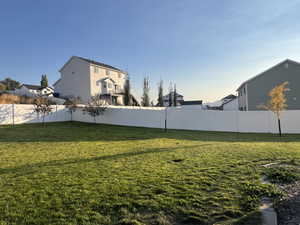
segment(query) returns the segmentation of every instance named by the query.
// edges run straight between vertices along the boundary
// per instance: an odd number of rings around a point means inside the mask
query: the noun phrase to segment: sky
[[[300,62],[300,0],[254,0],[250,1],[230,0],[71,0],[28,0],[24,1],[16,0],[0,0],[0,79],[10,77],[23,83],[39,84],[41,75],[46,73],[51,85],[60,77],[59,70],[70,57],[74,55],[88,58],[114,66],[129,72],[134,94],[139,98],[142,92],[143,78],[147,76],[150,80],[150,89],[151,99],[156,103],[158,84],[161,78],[164,83],[164,94],[168,91],[170,83],[176,84],[177,91],[184,96],[185,100],[202,100],[206,102],[215,101],[229,94],[234,94],[239,85],[244,81],[278,63],[288,58]]]

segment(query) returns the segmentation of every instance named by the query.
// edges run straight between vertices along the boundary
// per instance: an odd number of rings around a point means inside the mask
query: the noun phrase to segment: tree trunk
[[[43,126],[45,126],[45,115],[42,116],[43,120],[42,118]]]
[[[281,122],[279,117],[278,119],[278,125],[280,138],[282,135],[281,126]]]

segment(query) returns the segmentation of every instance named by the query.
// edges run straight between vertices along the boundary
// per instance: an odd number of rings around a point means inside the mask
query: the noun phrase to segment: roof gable
[[[283,61],[268,69],[249,79],[244,82],[238,87],[237,91],[242,88],[245,84],[263,75],[267,72],[273,69],[282,65],[283,64],[289,62],[287,63],[291,63],[295,64],[300,65],[300,63],[289,59],[287,59]]]

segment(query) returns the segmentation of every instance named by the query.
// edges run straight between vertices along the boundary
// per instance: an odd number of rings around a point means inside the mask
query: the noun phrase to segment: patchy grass
[[[272,182],[270,183],[283,184],[287,184],[292,183],[300,179],[300,169],[296,167],[288,166],[284,166],[286,167],[275,167],[267,168],[264,173],[268,181]]]
[[[259,180],[263,169],[261,165],[276,161],[300,160],[300,135],[288,135],[282,138],[272,135],[185,131],[170,131],[166,133],[158,129],[136,128],[68,122],[47,124],[45,128],[39,124],[0,127],[0,224],[42,224],[122,224],[126,225],[156,224],[160,225],[179,224],[225,224],[229,221],[236,221],[229,224],[251,224],[250,220],[260,221],[259,216],[256,212],[259,203],[257,199],[263,195],[276,196],[277,192],[272,185],[260,185]]]

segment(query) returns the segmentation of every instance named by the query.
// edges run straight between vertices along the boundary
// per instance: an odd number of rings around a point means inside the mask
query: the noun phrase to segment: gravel
[[[281,185],[280,187],[286,194],[286,196],[277,204],[276,204],[275,208],[277,212],[278,218],[278,225],[300,225],[300,181],[287,185]]]

